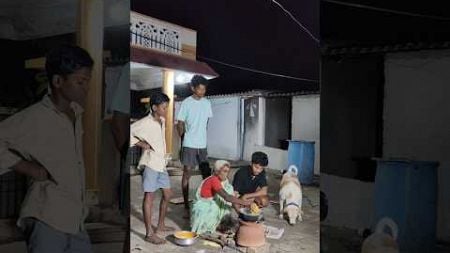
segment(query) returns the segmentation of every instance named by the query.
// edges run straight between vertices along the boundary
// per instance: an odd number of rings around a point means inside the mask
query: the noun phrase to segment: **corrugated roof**
[[[331,56],[336,55],[358,55],[363,54],[386,53],[394,52],[411,51],[425,50],[436,49],[450,49],[450,41],[445,41],[443,42],[411,42],[400,44],[377,45],[373,46],[359,46],[335,47],[323,46],[321,49],[323,55]]]
[[[220,94],[208,96],[206,97],[211,98],[215,98],[232,97],[238,97],[236,96],[243,97],[248,97],[265,96],[268,92],[269,91],[259,90],[251,90],[249,91],[241,92],[224,94]]]
[[[209,99],[214,98],[236,97],[289,97],[305,95],[316,95],[321,93],[318,91],[308,91],[286,92],[273,91],[257,90],[252,90],[250,91],[242,92],[226,94],[221,94],[209,96],[207,96]]]
[[[297,92],[274,92],[269,94],[268,97],[292,97],[296,96],[313,95],[320,95],[320,91],[299,91]]]

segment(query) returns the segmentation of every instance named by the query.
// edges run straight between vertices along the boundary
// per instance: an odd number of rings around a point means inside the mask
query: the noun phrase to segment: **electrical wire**
[[[285,75],[274,73],[263,71],[251,68],[241,66],[223,62],[218,60],[213,59],[201,56],[196,56],[199,58],[208,61],[216,63],[230,67],[237,68],[243,70],[261,74],[269,75],[279,77],[290,79],[298,80],[300,81],[304,81],[316,83],[320,83],[319,82],[318,80],[297,77]]]
[[[308,29],[307,27],[306,27],[291,14],[293,13],[290,12],[278,2],[275,0],[269,0],[279,6],[287,15],[289,15],[291,19],[299,25],[302,29],[304,31],[317,43],[319,43],[319,39],[314,36]]]
[[[321,1],[334,4],[346,6],[350,7],[366,9],[375,11],[384,12],[400,15],[404,15],[408,16],[424,18],[439,20],[444,21],[450,21],[449,17],[438,16],[434,15],[428,15],[424,14],[401,11],[383,8],[376,7],[367,5],[352,3],[339,1],[337,0],[321,0]]]

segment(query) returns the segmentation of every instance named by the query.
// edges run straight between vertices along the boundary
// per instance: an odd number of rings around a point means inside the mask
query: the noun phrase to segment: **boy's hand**
[[[242,204],[247,207],[249,207],[253,202],[254,201],[248,200],[243,200],[243,203]]]
[[[137,143],[138,146],[145,150],[151,150],[155,151],[154,150],[151,145],[144,141],[141,141]]]
[[[143,149],[146,150],[153,150],[153,149],[150,144],[146,143],[145,142],[142,146]]]
[[[35,166],[34,166],[31,173],[33,178],[37,181],[44,181],[49,179],[49,175],[47,171],[44,167],[37,165]]]
[[[40,165],[34,162],[33,162],[22,160],[16,165],[15,165],[14,169],[18,172],[31,177],[35,180],[38,181],[44,181],[49,179],[49,175],[46,169]]]
[[[248,194],[245,194],[239,197],[242,199],[245,200],[250,200],[253,198],[250,198]]]

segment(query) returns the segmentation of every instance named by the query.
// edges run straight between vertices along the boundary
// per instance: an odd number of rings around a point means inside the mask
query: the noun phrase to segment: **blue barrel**
[[[386,216],[391,218],[397,223],[399,231],[397,240],[401,252],[415,253],[416,252],[434,252],[436,241],[437,199],[437,174],[438,162],[413,161],[387,160],[379,160],[377,163],[377,170],[375,180],[375,222]]]
[[[315,142],[311,141],[289,140],[288,153],[288,166],[295,165],[298,169],[298,176],[299,180],[302,184],[309,185],[313,183],[314,168],[315,152]]]

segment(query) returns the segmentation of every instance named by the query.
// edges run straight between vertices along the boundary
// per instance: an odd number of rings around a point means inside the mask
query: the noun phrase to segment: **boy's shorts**
[[[35,218],[27,217],[22,220],[21,225],[27,241],[27,252],[76,252],[91,253],[93,252],[92,247],[88,233],[85,231],[80,231],[76,234],[71,234],[60,231]]]
[[[145,165],[142,178],[143,182],[143,188],[144,192],[154,192],[159,189],[166,189],[170,188],[170,181],[169,176],[167,171],[163,172],[159,172],[152,169],[146,166]]]
[[[191,166],[193,167],[198,165],[202,162],[203,162],[207,161],[207,149],[200,149],[185,147],[183,147],[182,152],[181,163],[186,166]]]

